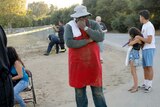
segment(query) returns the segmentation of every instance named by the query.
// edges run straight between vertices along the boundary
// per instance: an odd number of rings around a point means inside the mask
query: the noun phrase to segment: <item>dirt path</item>
[[[68,86],[68,59],[67,52],[58,54],[58,55],[54,54],[54,50],[50,56],[44,56],[43,54],[48,44],[47,39],[46,41],[47,34],[43,32],[39,32],[31,35],[20,36],[11,38],[8,39],[10,45],[15,47],[20,55],[26,66],[26,67],[32,71],[34,80],[36,94],[37,98],[37,103],[38,101],[37,107],[59,107],[60,105],[64,105],[71,102],[75,102],[74,95],[74,89]],[[110,46],[105,46],[105,51],[103,54],[104,61],[103,66],[103,75],[104,93],[108,93],[129,81],[131,76],[129,71],[124,65],[125,53],[121,51],[117,51],[117,50]],[[90,101],[92,99],[90,90],[88,87],[88,93]],[[28,107],[32,107],[31,103]]]

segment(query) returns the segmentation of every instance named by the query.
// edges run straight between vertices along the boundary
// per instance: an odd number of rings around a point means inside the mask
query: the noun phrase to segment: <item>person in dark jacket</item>
[[[63,21],[59,21],[58,24],[58,26],[53,26],[53,28],[57,33],[58,31],[58,36],[60,40],[60,45],[61,49],[60,52],[65,52],[66,51],[65,47],[64,36],[64,26]]]
[[[14,102],[13,87],[11,77],[9,74],[9,62],[7,54],[7,38],[5,33],[2,27],[0,25],[0,107],[12,107],[14,106]]]
[[[48,56],[49,55],[51,51],[53,46],[56,45],[56,54],[60,53],[59,52],[59,46],[60,42],[58,37],[54,34],[52,34],[48,36],[48,38],[50,41],[50,42],[47,49],[46,53],[43,55],[47,55]]]

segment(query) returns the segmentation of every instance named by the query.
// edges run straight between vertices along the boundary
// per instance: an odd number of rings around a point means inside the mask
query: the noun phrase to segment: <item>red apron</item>
[[[83,47],[79,48],[69,48],[69,82],[70,86],[77,88],[82,88],[88,85],[92,86],[101,87],[102,85],[102,67],[100,61],[100,53],[98,44],[96,42],[92,42]],[[81,30],[82,35],[73,39],[77,40],[88,39],[89,37],[85,31]]]

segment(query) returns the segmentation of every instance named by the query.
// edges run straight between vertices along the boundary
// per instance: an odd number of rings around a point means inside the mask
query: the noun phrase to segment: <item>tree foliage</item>
[[[151,21],[154,25],[156,29],[160,29],[160,0],[83,0],[83,5],[85,5],[90,13],[92,13],[91,19],[95,19],[96,16],[100,16],[102,17],[102,21],[107,25],[108,30],[116,30],[120,32],[127,32],[128,28],[135,26],[139,28],[141,27],[141,25],[139,21],[139,11],[142,10],[146,9],[150,11],[151,15],[150,19]],[[40,26],[44,25],[55,24],[60,20],[64,21],[64,23],[67,23],[71,19],[70,15],[74,12],[74,8],[76,5],[66,8],[58,9],[56,6],[52,5],[49,6],[43,2],[34,2],[28,5],[28,10],[26,10],[25,6],[26,0],[0,0],[0,24],[7,27],[17,27],[36,26]]]
[[[37,18],[45,17],[48,13],[49,11],[48,5],[43,2],[32,2],[34,3],[30,3],[28,6],[28,10],[30,10],[32,15],[33,15]]]
[[[154,25],[156,29],[158,29],[160,25],[160,0],[83,0],[83,3],[93,15],[92,17],[94,20],[97,15],[98,15],[102,17],[102,21],[107,25],[108,29],[113,30],[111,29],[117,30],[121,32],[125,32],[127,31],[129,27],[134,26],[139,27],[140,29],[139,16],[138,14],[140,10],[148,9],[151,13],[151,15],[150,19]]]
[[[4,25],[5,26],[10,26],[11,28],[12,24],[16,18],[18,16],[22,16],[26,15],[26,7],[25,9],[26,5],[26,0],[0,0],[0,24]]]

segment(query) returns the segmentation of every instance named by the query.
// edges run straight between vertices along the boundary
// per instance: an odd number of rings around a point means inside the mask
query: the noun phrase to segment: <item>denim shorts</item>
[[[142,51],[142,57],[143,67],[146,67],[153,66],[153,62],[155,51],[155,49],[153,48],[149,49],[146,49]]]
[[[133,61],[134,62],[134,66],[141,66],[142,65],[141,62],[139,52],[138,50],[132,49],[129,55],[129,61]]]

